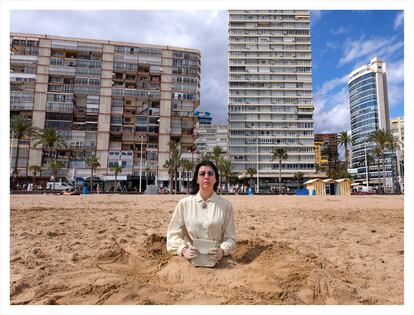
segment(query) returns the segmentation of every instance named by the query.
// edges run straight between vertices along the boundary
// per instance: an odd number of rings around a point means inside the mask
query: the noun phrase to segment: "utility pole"
[[[369,173],[368,165],[367,152],[366,141],[364,140],[365,157],[366,174],[366,186],[368,190],[369,188],[369,182],[368,171]]]
[[[256,158],[257,156],[257,161],[256,165],[257,171],[256,169],[257,173],[257,185],[256,192],[258,195],[259,191],[259,148],[258,141],[259,143],[258,134],[256,138],[257,155]]]
[[[140,136],[140,141],[141,139],[140,146],[140,165],[139,182],[139,191],[141,194],[142,190],[142,154],[143,140],[143,136]]]

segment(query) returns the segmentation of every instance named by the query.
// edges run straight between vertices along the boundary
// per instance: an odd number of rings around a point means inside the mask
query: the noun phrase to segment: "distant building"
[[[359,67],[350,73],[348,82],[351,123],[351,130],[353,142],[352,151],[352,168],[356,172],[353,176],[355,181],[366,182],[366,154],[372,156],[371,150],[374,148],[374,144],[367,142],[367,139],[372,132],[378,129],[390,129],[388,102],[388,95],[386,69],[386,64],[378,58],[374,57],[369,64]],[[392,177],[391,156],[389,152],[386,155],[386,186],[392,187]],[[370,163],[369,180],[371,184],[378,185],[378,172],[376,163]]]
[[[199,154],[205,154],[209,152],[213,152],[213,148],[216,146],[220,146],[223,150],[223,154],[227,155],[228,151],[228,124],[202,124],[198,123],[195,130],[198,137],[196,143],[197,150]]]
[[[196,119],[196,124],[197,122],[201,125],[207,125],[211,124],[212,120],[212,116],[211,116],[210,112],[204,112],[196,111],[194,112],[194,116]]]
[[[229,10],[228,48],[229,68],[229,101],[228,105],[229,137],[229,158],[237,175],[242,174],[248,168],[256,168],[260,174],[260,183],[270,185],[275,182],[279,172],[278,162],[272,159],[272,150],[278,148],[286,148],[289,157],[281,163],[282,180],[284,183],[292,181],[295,173],[301,172],[308,176],[315,173],[314,134],[312,83],[312,67],[310,21],[310,12],[306,10]]]
[[[390,128],[394,138],[394,140],[396,144],[396,159],[398,179],[400,183],[400,186],[403,182],[404,176],[404,117],[397,117],[395,118],[390,120]]]
[[[338,142],[337,137],[338,137],[336,133],[330,133],[328,134],[315,134],[315,138],[314,142],[315,146],[315,164],[319,166],[320,170],[327,171],[328,164],[330,158],[328,152],[333,156],[338,156]]]

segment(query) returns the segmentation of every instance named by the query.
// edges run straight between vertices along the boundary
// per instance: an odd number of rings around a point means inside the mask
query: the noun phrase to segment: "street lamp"
[[[140,136],[140,164],[139,181],[139,191],[141,194],[142,190],[142,154],[143,140],[143,136]]]
[[[257,158],[256,164],[257,170],[256,169],[257,173],[257,186],[256,190],[258,195],[259,191],[259,147],[258,143],[259,143],[258,135],[257,134],[256,140],[256,144],[257,154],[256,158]]]
[[[368,173],[369,171],[368,166],[367,149],[366,144],[366,140],[364,140],[364,145],[365,155],[365,159],[366,175],[366,186],[368,190],[369,187],[369,180]]]

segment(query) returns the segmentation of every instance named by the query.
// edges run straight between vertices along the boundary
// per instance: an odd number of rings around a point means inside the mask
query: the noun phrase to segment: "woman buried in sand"
[[[211,161],[202,161],[196,167],[192,181],[193,195],[182,199],[178,202],[168,228],[167,235],[167,249],[170,253],[179,255],[189,259],[193,259],[199,255],[199,250],[193,245],[193,241],[197,239],[215,241],[217,246],[208,249],[208,254],[209,258],[217,263],[225,256],[232,252],[235,248],[236,242],[234,217],[232,204],[228,201],[216,194],[219,178],[218,172],[216,167]]]

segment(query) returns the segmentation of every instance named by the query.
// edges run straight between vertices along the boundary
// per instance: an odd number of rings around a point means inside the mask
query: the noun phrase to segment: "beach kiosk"
[[[325,186],[325,189],[323,195],[336,195],[337,193],[337,183],[334,179],[330,178],[322,180]]]
[[[341,179],[335,180],[336,184],[336,194],[339,195],[350,195],[351,193],[351,182],[349,178],[345,178]]]
[[[305,182],[304,184],[306,188],[309,192],[309,195],[325,195],[325,183],[319,178],[315,178],[317,179],[312,179]]]

